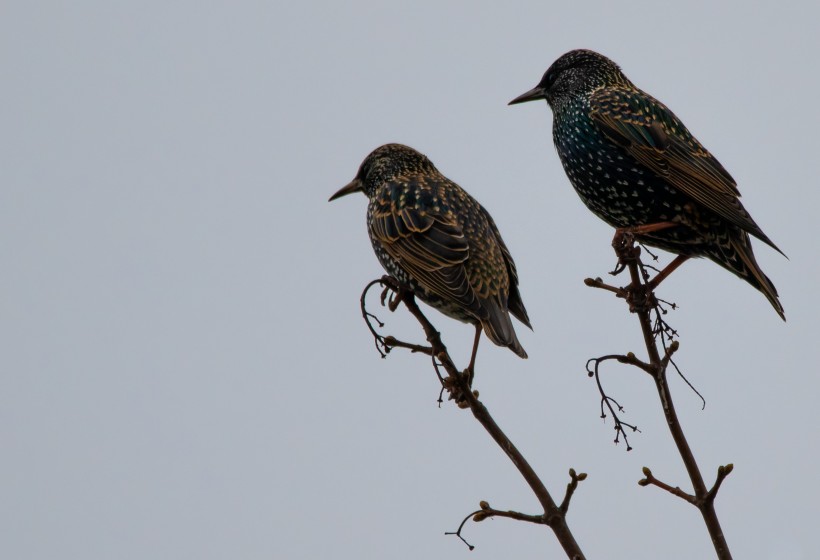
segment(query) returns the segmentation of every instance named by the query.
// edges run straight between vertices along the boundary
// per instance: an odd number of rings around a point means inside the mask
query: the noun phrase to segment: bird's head
[[[356,176],[350,183],[331,196],[329,202],[353,192],[364,192],[370,199],[380,186],[389,181],[412,172],[422,172],[436,169],[426,156],[407,146],[400,144],[387,144],[377,148],[368,155],[360,166]]]
[[[535,100],[544,99],[552,106],[581,95],[590,93],[598,88],[618,83],[629,85],[629,81],[623,74],[617,64],[599,53],[589,50],[573,50],[561,56],[550,66],[537,86],[512,100],[509,105]]]

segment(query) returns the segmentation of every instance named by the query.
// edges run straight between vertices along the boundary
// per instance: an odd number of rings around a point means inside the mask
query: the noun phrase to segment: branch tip
[[[565,515],[567,513],[571,499],[578,486],[579,482],[584,480],[588,477],[586,473],[577,474],[574,468],[569,468],[569,474],[571,479],[567,486],[565,496],[559,508],[561,515]]]
[[[627,363],[645,370],[649,366],[636,358],[630,352],[632,359],[627,355],[619,355],[615,354],[607,355],[596,358],[589,359],[586,364],[588,375],[595,378],[601,396],[600,407],[602,420],[607,417],[605,407],[608,409],[613,418],[615,424],[616,436],[613,443],[618,444],[622,435],[628,451],[632,451],[632,447],[629,443],[625,428],[631,429],[633,433],[641,431],[636,426],[622,421],[618,415],[615,409],[619,412],[624,412],[624,408],[613,398],[607,395],[603,388],[600,378],[600,364],[609,360],[613,360],[623,363]]]

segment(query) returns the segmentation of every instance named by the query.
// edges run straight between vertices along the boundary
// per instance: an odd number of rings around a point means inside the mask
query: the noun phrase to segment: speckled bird
[[[518,276],[514,262],[490,214],[461,187],[443,175],[426,156],[411,148],[400,144],[387,144],[376,149],[366,157],[352,181],[330,197],[331,201],[353,192],[363,192],[368,197],[367,226],[374,251],[385,270],[403,284],[410,287],[419,299],[448,316],[476,326],[476,333],[469,369],[473,370],[481,329],[494,344],[507,347],[524,359],[528,356],[517,337],[510,318],[510,313],[530,329],[530,322],[518,289]]]
[[[679,256],[667,268],[669,273],[689,257],[706,257],[735,274],[763,293],[781,317],[786,320],[775,287],[756,262],[749,235],[756,237],[782,254],[779,248],[767,237],[742,205],[736,183],[724,168],[689,131],[675,114],[662,103],[635,86],[609,58],[589,50],[574,50],[558,58],[546,72],[537,87],[512,100],[510,105],[544,98],[553,111],[553,139],[565,171],[581,199],[590,210],[614,228],[634,231],[639,242],[675,253]]]

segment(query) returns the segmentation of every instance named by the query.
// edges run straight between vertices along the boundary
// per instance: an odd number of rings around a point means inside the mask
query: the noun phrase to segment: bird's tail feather
[[[522,358],[527,358],[528,356],[518,339],[510,318],[509,312],[499,306],[494,305],[484,307],[489,312],[488,317],[481,321],[483,329],[489,339],[497,345],[507,347]]]
[[[783,307],[779,300],[778,293],[774,285],[761,269],[758,264],[753,253],[748,235],[743,235],[742,237],[733,239],[731,243],[745,267],[744,279],[764,294],[781,318],[786,321]]]
[[[510,313],[531,330],[532,328],[528,315],[520,295],[516,286],[511,286],[510,295],[508,303]]]

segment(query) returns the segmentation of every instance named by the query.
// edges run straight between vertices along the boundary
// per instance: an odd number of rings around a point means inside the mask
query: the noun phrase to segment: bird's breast
[[[679,208],[677,191],[637,161],[622,147],[608,139],[594,124],[589,116],[588,107],[579,106],[575,109],[554,114],[553,139],[565,172],[580,198],[591,211],[614,227],[627,227],[672,219]]]

